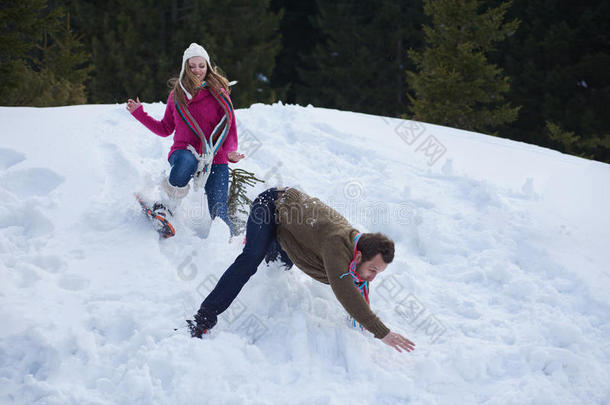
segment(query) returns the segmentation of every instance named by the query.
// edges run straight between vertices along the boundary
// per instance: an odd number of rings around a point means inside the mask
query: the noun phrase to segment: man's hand
[[[415,349],[415,344],[401,335],[393,332],[389,332],[382,340],[382,342],[390,346],[394,347],[397,351],[402,352],[401,348],[409,353]]]

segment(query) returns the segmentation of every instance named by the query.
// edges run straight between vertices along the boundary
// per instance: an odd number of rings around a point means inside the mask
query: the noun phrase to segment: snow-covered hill
[[[0,108],[0,404],[346,404],[610,404],[610,186],[610,166],[503,139],[426,124],[325,109],[276,104],[237,110],[240,150],[249,156],[237,165],[267,180],[251,191],[251,197],[274,185],[293,185],[339,209],[361,231],[383,231],[396,241],[396,259],[371,287],[372,308],[389,327],[416,342],[415,352],[400,354],[371,337],[347,326],[344,312],[328,286],[317,283],[296,268],[286,272],[276,265],[262,265],[230,310],[222,316],[210,339],[192,340],[181,327],[241,249],[241,240],[229,240],[228,228],[220,221],[210,222],[201,193],[191,193],[180,212],[177,237],[161,242],[141,215],[132,194],[139,189],[153,196],[169,165],[165,159],[172,140],[155,137],[127,113],[123,105],[91,105],[56,108]],[[162,117],[164,104],[144,105],[153,116]]]

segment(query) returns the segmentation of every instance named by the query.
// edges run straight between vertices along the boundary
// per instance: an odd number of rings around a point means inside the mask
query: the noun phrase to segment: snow
[[[169,168],[165,157],[172,141],[154,136],[127,113],[123,105],[92,105],[51,108],[0,108],[0,384],[0,404],[129,404],[232,403],[383,404],[610,404],[610,267],[610,187],[610,166],[523,143],[429,124],[333,110],[277,104],[236,110],[241,149],[248,157],[235,166],[253,172],[267,182],[250,191],[250,198],[272,186],[295,186],[340,210],[360,231],[383,231],[396,241],[396,260],[371,285],[371,306],[389,327],[416,342],[416,351],[401,354],[364,332],[348,327],[344,312],[328,286],[316,282],[295,268],[285,272],[279,265],[263,263],[210,336],[201,341],[188,337],[183,325],[241,249],[241,237],[230,240],[227,226],[219,220],[210,222],[204,197],[192,191],[179,211],[176,237],[161,242],[140,212],[132,192],[141,191],[153,198]],[[144,104],[150,115],[162,117],[163,103]]]

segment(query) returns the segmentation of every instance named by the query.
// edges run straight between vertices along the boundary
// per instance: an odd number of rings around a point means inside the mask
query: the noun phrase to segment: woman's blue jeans
[[[236,234],[234,226],[228,215],[228,181],[229,175],[228,164],[212,164],[211,171],[205,186],[205,192],[207,197],[209,212],[212,219],[218,216],[227,224],[232,236]],[[169,183],[173,186],[182,187],[186,186],[197,170],[198,162],[193,153],[188,150],[182,149],[178,149],[171,154],[169,161],[171,168],[169,179]]]

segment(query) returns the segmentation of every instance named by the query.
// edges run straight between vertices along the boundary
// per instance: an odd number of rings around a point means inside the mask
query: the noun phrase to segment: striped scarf
[[[367,303],[370,305],[369,296],[369,285],[368,281],[362,279],[356,271],[357,265],[356,255],[357,251],[357,244],[360,237],[363,233],[358,233],[354,239],[354,250],[353,259],[350,263],[348,267],[348,271],[340,276],[340,280],[345,276],[350,275],[352,278],[354,283]],[[363,331],[364,327],[352,319],[352,325],[355,327],[359,327]]]
[[[193,177],[195,181],[194,184],[196,189],[204,186],[209,176],[213,159],[215,155],[221,147],[229,132],[234,116],[234,110],[231,101],[223,92],[219,92],[212,88],[204,81],[198,89],[202,89],[206,87],[223,109],[225,114],[213,130],[211,135],[207,138],[187,108],[183,108],[178,101],[177,96],[174,94],[175,107],[184,122],[201,141],[201,147],[198,152],[190,144],[188,149],[197,157],[199,164],[198,169]]]

